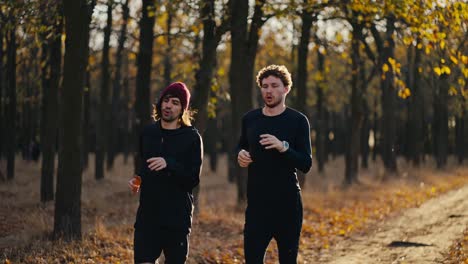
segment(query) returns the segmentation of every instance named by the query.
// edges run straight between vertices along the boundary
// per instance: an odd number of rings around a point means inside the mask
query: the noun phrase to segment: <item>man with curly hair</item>
[[[257,82],[265,105],[261,108],[255,109],[245,114],[242,120],[242,127],[240,139],[238,145],[238,162],[240,166],[248,168],[247,194],[247,207],[245,216],[244,241],[245,260],[247,264],[254,264],[263,263],[265,252],[268,245],[273,237],[277,243],[280,263],[296,263],[299,246],[299,241],[303,218],[301,192],[296,173],[298,169],[305,173],[309,171],[312,165],[309,121],[305,115],[285,105],[285,100],[292,87],[291,75],[285,66],[279,65],[270,65],[258,71]]]

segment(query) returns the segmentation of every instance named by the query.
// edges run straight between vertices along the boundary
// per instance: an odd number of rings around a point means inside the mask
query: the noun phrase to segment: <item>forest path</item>
[[[463,236],[463,232],[468,226],[468,184],[461,188],[432,199],[418,207],[406,210],[400,215],[378,224],[373,231],[364,236],[351,237],[341,242],[320,254],[318,263],[393,263],[443,263],[443,253],[448,251],[454,240]]]

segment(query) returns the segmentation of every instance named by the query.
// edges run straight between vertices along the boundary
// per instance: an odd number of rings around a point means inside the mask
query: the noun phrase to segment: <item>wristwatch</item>
[[[286,141],[282,141],[283,145],[283,147],[281,151],[280,150],[281,153],[286,152],[289,148],[289,143]]]

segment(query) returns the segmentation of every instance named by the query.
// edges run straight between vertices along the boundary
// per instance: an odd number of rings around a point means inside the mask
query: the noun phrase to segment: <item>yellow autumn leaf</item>
[[[450,86],[448,93],[450,96],[453,96],[458,94],[458,92],[456,88],[452,86]]]
[[[411,96],[411,92],[409,88],[405,88],[404,91],[405,96],[407,97]]]
[[[443,49],[445,48],[445,41],[441,40],[440,44],[440,48]]]
[[[423,46],[420,42],[417,46],[418,49],[422,49]]]
[[[89,65],[94,65],[94,64],[96,60],[94,56],[89,56],[88,61]]]
[[[451,74],[451,69],[447,66],[443,66],[441,70],[441,72],[446,74],[449,75]]]
[[[434,67],[434,71],[439,77],[442,73],[441,68],[439,67]]]
[[[466,83],[465,79],[464,79],[460,77],[458,80],[458,84],[463,87],[464,87]]]
[[[217,72],[218,76],[222,76],[221,77],[225,75],[225,71],[223,67],[220,67]]]
[[[385,62],[382,67],[382,71],[385,73],[389,71],[389,67]]]
[[[458,59],[453,56],[450,56],[450,59],[454,64],[458,64]]]
[[[405,45],[409,45],[411,44],[413,40],[411,36],[407,36],[403,37],[403,42]]]
[[[468,56],[462,55],[461,58],[461,60],[465,66],[466,65],[468,64]]]
[[[128,59],[131,60],[135,60],[136,58],[136,54],[132,52],[131,51],[128,55]]]
[[[431,51],[430,47],[428,45],[427,47],[426,45],[425,50],[426,55],[429,55]]]

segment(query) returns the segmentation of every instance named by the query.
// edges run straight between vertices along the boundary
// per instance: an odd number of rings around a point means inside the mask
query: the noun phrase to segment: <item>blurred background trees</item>
[[[192,107],[198,111],[195,124],[204,136],[205,150],[209,157],[205,165],[215,169],[219,153],[227,153],[229,160],[229,175],[222,175],[238,186],[238,201],[241,205],[246,199],[246,173],[236,165],[234,148],[238,139],[242,115],[249,110],[263,105],[255,83],[255,71],[268,64],[285,64],[293,74],[293,86],[287,104],[306,113],[310,121],[314,157],[320,172],[326,170],[328,160],[344,155],[346,162],[343,180],[345,186],[359,182],[359,169],[365,169],[368,163],[381,158],[385,168],[385,177],[397,177],[399,156],[418,166],[424,162],[435,162],[440,169],[446,167],[448,155],[455,155],[461,164],[466,158],[468,131],[468,5],[462,1],[445,1],[297,0],[285,1],[211,0],[171,1],[161,0],[112,0],[48,1],[38,0],[22,1],[0,0],[0,157],[6,160],[3,180],[14,180],[14,160],[19,153],[23,159],[41,160],[41,202],[56,200],[55,232],[72,238],[80,236],[79,214],[82,170],[93,169],[97,180],[113,176],[106,173],[113,166],[116,155],[124,155],[126,162],[136,162],[137,136],[142,127],[151,121],[151,106],[157,99],[160,90],[173,81],[187,82],[193,96]],[[54,191],[55,160],[58,156],[57,186]],[[95,158],[95,168],[88,168],[88,158]],[[307,180],[299,174],[301,185]]]

